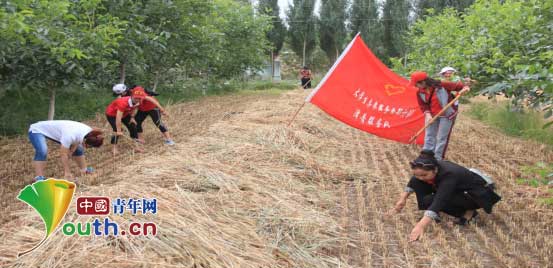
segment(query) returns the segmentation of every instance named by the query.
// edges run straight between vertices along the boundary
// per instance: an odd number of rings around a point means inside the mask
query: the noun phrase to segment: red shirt
[[[300,74],[302,77],[303,78],[311,78],[311,72],[310,70],[302,69],[300,72]]]
[[[117,115],[117,111],[119,111],[123,112],[123,117],[125,117],[129,115],[138,106],[130,106],[130,98],[132,97],[126,96],[128,97],[124,97],[118,98],[111,102],[106,109],[105,113],[109,116],[115,116]]]
[[[437,89],[433,87],[429,87],[427,93],[427,89],[420,89],[417,93],[418,98],[420,107],[423,112],[430,111],[432,115],[435,115],[441,111],[443,107],[440,103],[438,98],[435,93]],[[441,86],[449,92],[454,91],[460,91],[464,86],[464,84],[460,82],[453,82],[441,81]],[[450,101],[452,100],[451,93],[448,100]],[[424,94],[424,100],[420,99],[422,98],[421,94]]]
[[[138,109],[145,112],[150,111],[158,107],[152,102],[146,99],[145,98],[139,106]],[[155,99],[153,96],[149,96],[150,98],[154,98]]]

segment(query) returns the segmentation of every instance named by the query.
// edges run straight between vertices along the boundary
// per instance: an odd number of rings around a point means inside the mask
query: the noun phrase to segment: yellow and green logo
[[[43,220],[45,226],[46,232],[44,239],[38,244],[31,249],[18,254],[19,257],[30,252],[39,247],[56,229],[65,215],[71,202],[74,192],[76,187],[74,183],[64,180],[50,178],[43,181],[39,181],[27,186],[21,190],[18,196],[18,199],[26,203],[35,209]]]

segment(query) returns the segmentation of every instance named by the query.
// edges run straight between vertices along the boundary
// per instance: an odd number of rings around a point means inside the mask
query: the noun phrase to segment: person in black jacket
[[[430,150],[423,150],[417,158],[410,163],[413,175],[394,207],[389,213],[392,214],[401,212],[410,194],[414,192],[416,196],[419,210],[425,210],[423,218],[419,221],[413,229],[408,240],[414,241],[420,238],[424,231],[424,228],[434,220],[440,222],[439,212],[443,212],[458,218],[457,224],[463,225],[469,222],[478,215],[477,209],[482,208],[489,214],[492,212],[492,207],[502,198],[493,191],[493,187],[481,176],[464,167],[448,161],[439,161],[434,156],[434,152]]]

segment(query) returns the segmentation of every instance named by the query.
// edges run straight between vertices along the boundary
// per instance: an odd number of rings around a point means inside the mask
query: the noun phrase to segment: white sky
[[[285,13],[288,9],[288,7],[292,1],[293,0],[278,0],[278,2],[280,10],[280,17],[284,19],[286,17]],[[320,0],[316,0],[315,9],[315,14],[318,14],[320,9]]]

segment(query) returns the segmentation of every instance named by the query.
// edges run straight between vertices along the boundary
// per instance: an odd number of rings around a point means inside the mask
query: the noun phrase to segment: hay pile
[[[15,219],[1,226],[0,264],[16,267],[201,267],[336,267],[341,260],[329,253],[336,252],[341,240],[338,222],[329,214],[339,198],[332,193],[334,183],[347,177],[347,170],[329,169],[329,163],[337,162],[331,154],[316,154],[321,146],[339,146],[337,139],[324,143],[319,137],[327,135],[315,125],[299,130],[288,131],[283,125],[295,107],[297,98],[279,100],[281,110],[267,107],[265,102],[251,103],[243,113],[229,112],[210,128],[207,134],[190,138],[187,142],[178,144],[174,149],[121,167],[109,177],[101,179],[113,183],[89,186],[83,181],[77,189],[76,196],[107,196],[113,198],[158,198],[158,214],[154,216],[110,215],[110,219],[125,227],[132,221],[158,223],[158,235],[147,237],[120,236],[116,237],[66,237],[59,230],[40,248],[16,260],[17,253],[30,248],[43,237],[42,223],[31,207],[14,213]],[[77,215],[73,203],[63,222],[88,222],[91,218]]]
[[[12,220],[0,226],[0,266],[7,267],[318,267],[549,267],[553,251],[552,209],[537,200],[553,193],[545,187],[535,188],[515,183],[521,167],[538,161],[553,162],[551,147],[507,136],[461,114],[457,121],[447,158],[460,164],[481,169],[495,178],[503,199],[490,215],[483,214],[478,224],[460,228],[445,224],[432,224],[422,241],[409,244],[406,237],[420,216],[414,198],[410,199],[402,214],[386,218],[383,213],[392,206],[410,176],[408,161],[416,157],[419,148],[387,141],[353,129],[327,116],[315,107],[307,105],[290,129],[285,125],[305,97],[305,92],[295,91],[278,96],[250,98],[246,96],[211,98],[204,102],[192,103],[190,109],[180,105],[172,107],[168,124],[179,145],[171,149],[152,147],[149,154],[125,158],[133,161],[111,162],[102,156],[96,156],[108,166],[101,177],[80,181],[76,196],[107,196],[113,198],[158,198],[158,214],[154,216],[109,216],[125,228],[133,221],[158,223],[158,235],[146,237],[121,236],[117,237],[67,237],[58,231],[40,248],[18,260],[14,257],[20,252],[29,249],[41,239],[44,233],[42,223],[33,210],[26,207],[10,211]],[[77,216],[72,204],[64,222],[90,222],[90,217]],[[159,135],[155,129],[150,129],[148,141]]]

